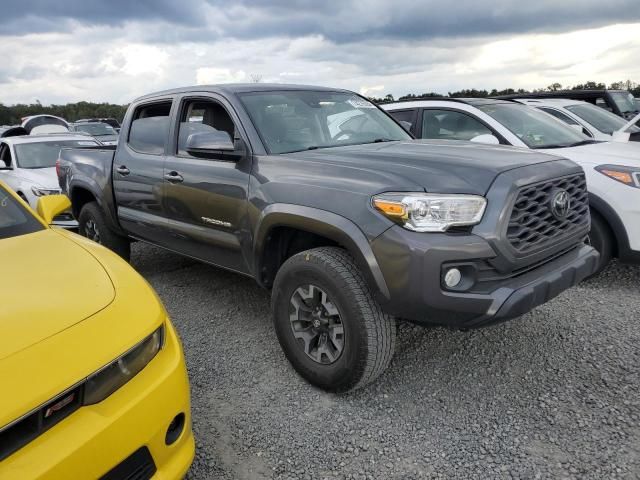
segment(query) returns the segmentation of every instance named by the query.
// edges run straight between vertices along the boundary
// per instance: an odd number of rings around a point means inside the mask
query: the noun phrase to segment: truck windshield
[[[588,103],[580,104],[570,105],[565,108],[584,120],[601,132],[607,134],[611,134],[621,128],[628,122],[621,117],[601,108]],[[633,126],[626,131],[633,133],[640,132],[640,128]]]
[[[15,198],[10,195],[4,187],[0,185],[0,239],[2,239],[35,232],[44,228]]]
[[[593,142],[589,138],[548,114],[529,106],[505,103],[484,105],[477,107],[482,111],[492,117],[515,135],[530,148],[535,149],[570,147]]]
[[[621,113],[632,113],[638,111],[638,107],[632,94],[628,92],[610,92],[610,94],[617,107],[618,107]]]
[[[287,91],[253,92],[239,95],[242,102],[269,152],[275,154],[289,153],[299,151],[379,142],[408,140],[412,137],[393,120],[369,101],[354,94],[343,92],[306,91]]]
[[[45,168],[54,167],[59,154],[60,149],[66,147],[81,147],[98,146],[98,143],[91,139],[85,140],[62,140],[48,141],[18,144],[14,146],[17,165],[19,168],[30,169]]]

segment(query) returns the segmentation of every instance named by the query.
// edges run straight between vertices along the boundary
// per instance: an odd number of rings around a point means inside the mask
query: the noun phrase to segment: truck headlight
[[[640,188],[640,167],[632,167],[613,165],[600,165],[594,168],[595,170],[604,175],[612,179],[629,186],[637,188]]]
[[[164,338],[164,325],[149,336],[140,342],[120,357],[87,378],[85,383],[84,398],[83,405],[88,405],[99,403],[125,384],[141,371],[157,354],[162,346]]]
[[[35,196],[39,197],[49,195],[60,194],[62,190],[58,189],[55,189],[41,188],[33,186],[31,190]]]
[[[392,220],[400,224],[405,228],[418,232],[443,232],[454,226],[466,226],[478,224],[483,216],[487,202],[484,197],[473,195],[460,195],[417,193],[385,193],[373,197],[373,204],[375,208]]]

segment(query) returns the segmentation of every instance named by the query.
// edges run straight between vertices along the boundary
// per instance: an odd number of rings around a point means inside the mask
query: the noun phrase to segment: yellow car
[[[126,263],[107,249],[65,230],[48,228],[52,218],[70,207],[67,197],[57,195],[43,197],[38,205],[38,215],[0,182],[0,480],[39,478],[61,480],[86,479],[175,479],[184,476],[194,457],[194,441],[191,427],[189,385],[181,344],[162,304],[150,286]]]

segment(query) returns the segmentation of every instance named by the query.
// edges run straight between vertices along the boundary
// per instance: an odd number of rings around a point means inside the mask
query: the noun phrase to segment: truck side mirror
[[[499,145],[500,143],[499,139],[495,136],[490,134],[484,134],[476,136],[470,139],[471,142],[486,144],[495,145]]]
[[[233,141],[228,133],[224,131],[213,130],[211,131],[193,133],[188,136],[186,144],[186,149],[189,154],[197,157],[208,156],[217,152],[233,152],[235,148]]]

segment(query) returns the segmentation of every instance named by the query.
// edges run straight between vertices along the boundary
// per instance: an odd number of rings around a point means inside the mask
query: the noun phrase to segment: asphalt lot
[[[182,337],[191,380],[193,412],[197,451],[188,479],[290,478],[294,479],[375,478],[640,478],[640,267],[613,265],[595,280],[588,281],[520,319],[481,331],[461,332],[401,325],[397,353],[389,369],[374,385],[346,396],[329,395],[313,388],[298,377],[283,356],[270,323],[269,295],[249,279],[142,244],[133,247],[132,263],[157,289]]]

